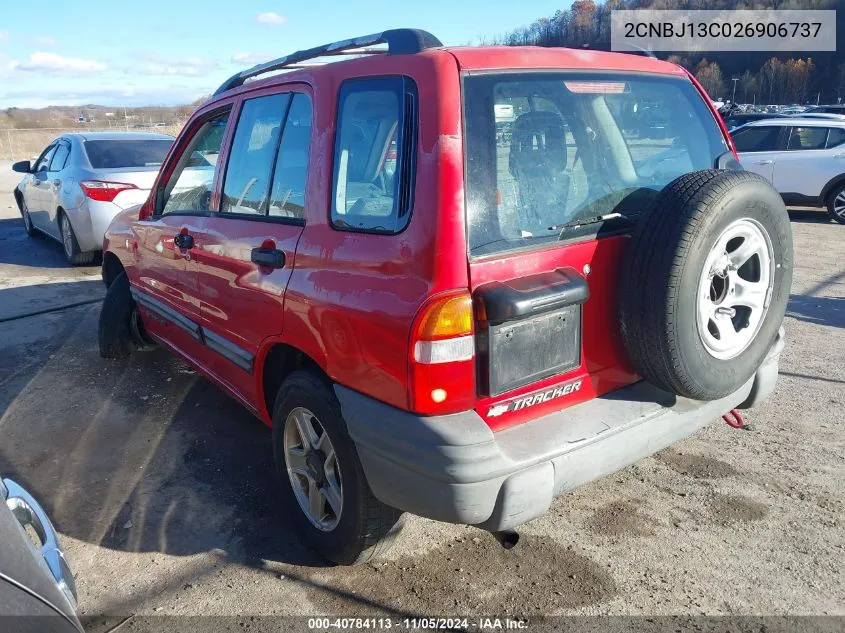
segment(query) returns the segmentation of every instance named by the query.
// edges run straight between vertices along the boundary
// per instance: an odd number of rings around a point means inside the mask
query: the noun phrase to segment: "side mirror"
[[[13,164],[12,167],[13,171],[20,173],[32,173],[32,168],[31,163],[28,159],[24,161],[20,161]]]

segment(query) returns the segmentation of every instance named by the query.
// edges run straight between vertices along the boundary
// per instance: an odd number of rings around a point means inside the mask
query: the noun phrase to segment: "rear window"
[[[84,147],[92,168],[99,169],[130,168],[137,167],[159,167],[163,161],[173,141],[165,139],[149,140],[93,140],[84,142]]]
[[[712,113],[688,79],[642,75],[547,72],[473,75],[464,79],[467,214],[470,254],[478,256],[630,227],[660,189],[683,173],[712,167],[717,157],[728,149]]]

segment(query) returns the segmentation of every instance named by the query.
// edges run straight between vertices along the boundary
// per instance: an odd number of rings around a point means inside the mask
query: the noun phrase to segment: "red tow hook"
[[[745,424],[742,416],[737,409],[732,409],[731,411],[722,416],[723,420],[730,426],[737,429],[741,429],[745,427]]]

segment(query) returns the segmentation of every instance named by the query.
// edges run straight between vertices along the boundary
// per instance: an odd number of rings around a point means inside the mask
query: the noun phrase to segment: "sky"
[[[447,45],[477,44],[482,38],[499,35],[570,5],[570,0],[522,0],[505,4],[500,0],[425,0],[421,2],[368,0],[275,2],[268,0],[137,0],[131,3],[108,0],[58,1],[34,5],[14,0],[0,0],[0,108],[93,104],[112,106],[171,105],[186,103],[213,92],[227,77],[258,62],[312,46],[398,27],[427,29]]]

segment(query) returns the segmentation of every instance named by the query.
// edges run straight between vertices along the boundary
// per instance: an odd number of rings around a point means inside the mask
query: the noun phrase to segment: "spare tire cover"
[[[790,221],[780,195],[763,177],[744,171],[704,170],[686,174],[666,185],[640,219],[631,236],[620,271],[619,312],[621,335],[635,370],[648,381],[672,393],[700,400],[716,400],[738,390],[754,375],[775,340],[785,312],[792,280],[793,252]]]

